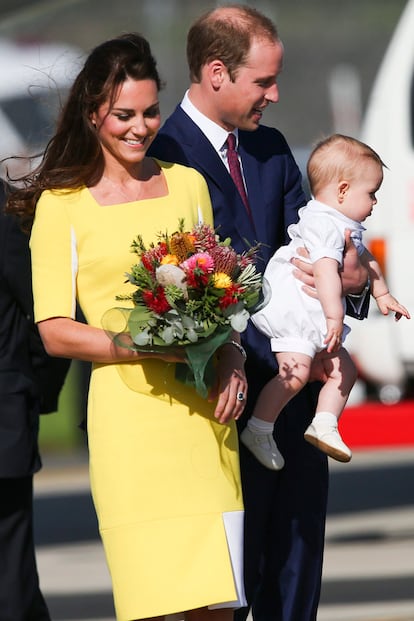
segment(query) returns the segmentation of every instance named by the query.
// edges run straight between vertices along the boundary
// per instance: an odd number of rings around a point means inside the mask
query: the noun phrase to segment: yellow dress
[[[240,480],[236,429],[234,423],[222,426],[213,418],[214,404],[200,398],[193,389],[174,380],[174,365],[157,360],[147,360],[139,363],[93,365],[88,402],[88,430],[92,492],[112,581],[117,618],[122,621],[173,613],[216,604],[231,606],[243,605],[242,560],[243,507]],[[146,244],[156,240],[157,232],[177,230],[178,218],[184,218],[187,229],[201,219],[211,224],[212,212],[207,187],[201,175],[186,167],[159,162],[167,181],[169,196],[109,206],[100,206],[86,187],[74,192],[44,192],[38,203],[31,239],[36,322],[59,316],[74,318],[76,297],[89,324],[100,328],[104,312],[117,305],[115,295],[129,292],[131,285],[125,283],[125,277],[136,257],[130,251],[131,241],[140,233]]]

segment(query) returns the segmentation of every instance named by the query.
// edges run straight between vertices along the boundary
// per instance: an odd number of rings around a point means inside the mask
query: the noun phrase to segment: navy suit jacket
[[[0,179],[0,478],[29,476],[41,468],[37,442],[39,413],[55,412],[58,405],[58,396],[63,384],[70,364],[70,360],[50,358],[46,353],[33,319],[33,305],[31,279],[31,266],[28,236],[23,233],[16,218],[3,212],[4,194],[3,183]]]
[[[259,241],[261,245],[257,266],[261,272],[279,246],[287,242],[286,228],[298,219],[297,210],[306,203],[300,172],[285,138],[277,129],[261,126],[255,131],[239,131],[239,154],[241,158],[253,220],[251,222],[236,187],[225,166],[209,141],[198,127],[179,105],[162,127],[148,154],[163,160],[180,163],[197,169],[207,181],[214,211],[214,222],[221,237],[231,237],[233,247],[240,253]],[[250,321],[249,326],[241,338],[248,354],[249,365],[253,366],[257,374],[262,374],[262,380],[266,381],[275,373],[276,365],[268,339],[258,332]]]

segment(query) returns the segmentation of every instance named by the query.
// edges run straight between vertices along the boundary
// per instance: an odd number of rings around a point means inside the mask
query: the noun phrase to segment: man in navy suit
[[[4,185],[0,179],[0,617],[1,621],[50,621],[50,616],[40,588],[36,564],[33,534],[33,474],[39,470],[41,465],[37,442],[40,412],[54,412],[57,408],[58,396],[69,366],[69,361],[64,359],[52,359],[46,354],[33,320],[33,307],[31,281],[31,268],[28,236],[23,233],[16,218],[3,212],[5,198]]]
[[[278,247],[286,241],[286,230],[289,224],[296,222],[298,209],[306,202],[301,183],[301,176],[286,140],[278,130],[259,125],[266,106],[279,100],[277,78],[282,68],[283,47],[273,22],[252,7],[232,5],[215,9],[197,20],[188,32],[187,47],[191,84],[181,103],[164,124],[150,151],[152,156],[194,167],[203,174],[208,184],[219,234],[232,239],[232,244],[240,253],[259,240],[261,244],[258,268],[263,268]],[[320,593],[328,483],[327,457],[303,440],[303,434],[313,415],[319,383],[310,384],[290,402],[276,424],[277,442],[287,464],[278,472],[265,469],[242,444],[240,453],[245,509],[245,586],[249,607],[235,612],[236,621],[244,621],[251,607],[254,621],[315,621]],[[238,423],[241,432],[261,388],[278,370],[266,338],[250,325],[241,338],[247,354],[245,367],[249,388],[245,411]],[[229,173],[226,141],[230,132],[234,134],[249,204],[246,210],[241,194]],[[344,291],[357,293],[365,286],[366,274],[357,261],[355,249],[350,245],[343,279]],[[307,285],[312,285],[312,273],[299,261],[299,278]],[[241,355],[234,347],[234,355]]]

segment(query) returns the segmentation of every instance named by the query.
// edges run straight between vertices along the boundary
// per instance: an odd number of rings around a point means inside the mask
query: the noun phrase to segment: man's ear
[[[213,88],[219,89],[224,81],[226,76],[228,73],[226,68],[222,61],[215,59],[210,62],[207,67],[208,69],[208,75]]]

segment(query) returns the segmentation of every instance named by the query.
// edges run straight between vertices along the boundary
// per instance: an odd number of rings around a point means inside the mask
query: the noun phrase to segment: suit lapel
[[[177,108],[173,115],[179,135],[185,151],[191,153],[191,164],[198,169],[206,179],[208,184],[216,187],[226,200],[226,207],[230,213],[241,239],[246,239],[253,244],[257,236],[238,191],[225,166],[208,139],[198,127],[181,108]],[[252,178],[256,177],[254,172]]]

